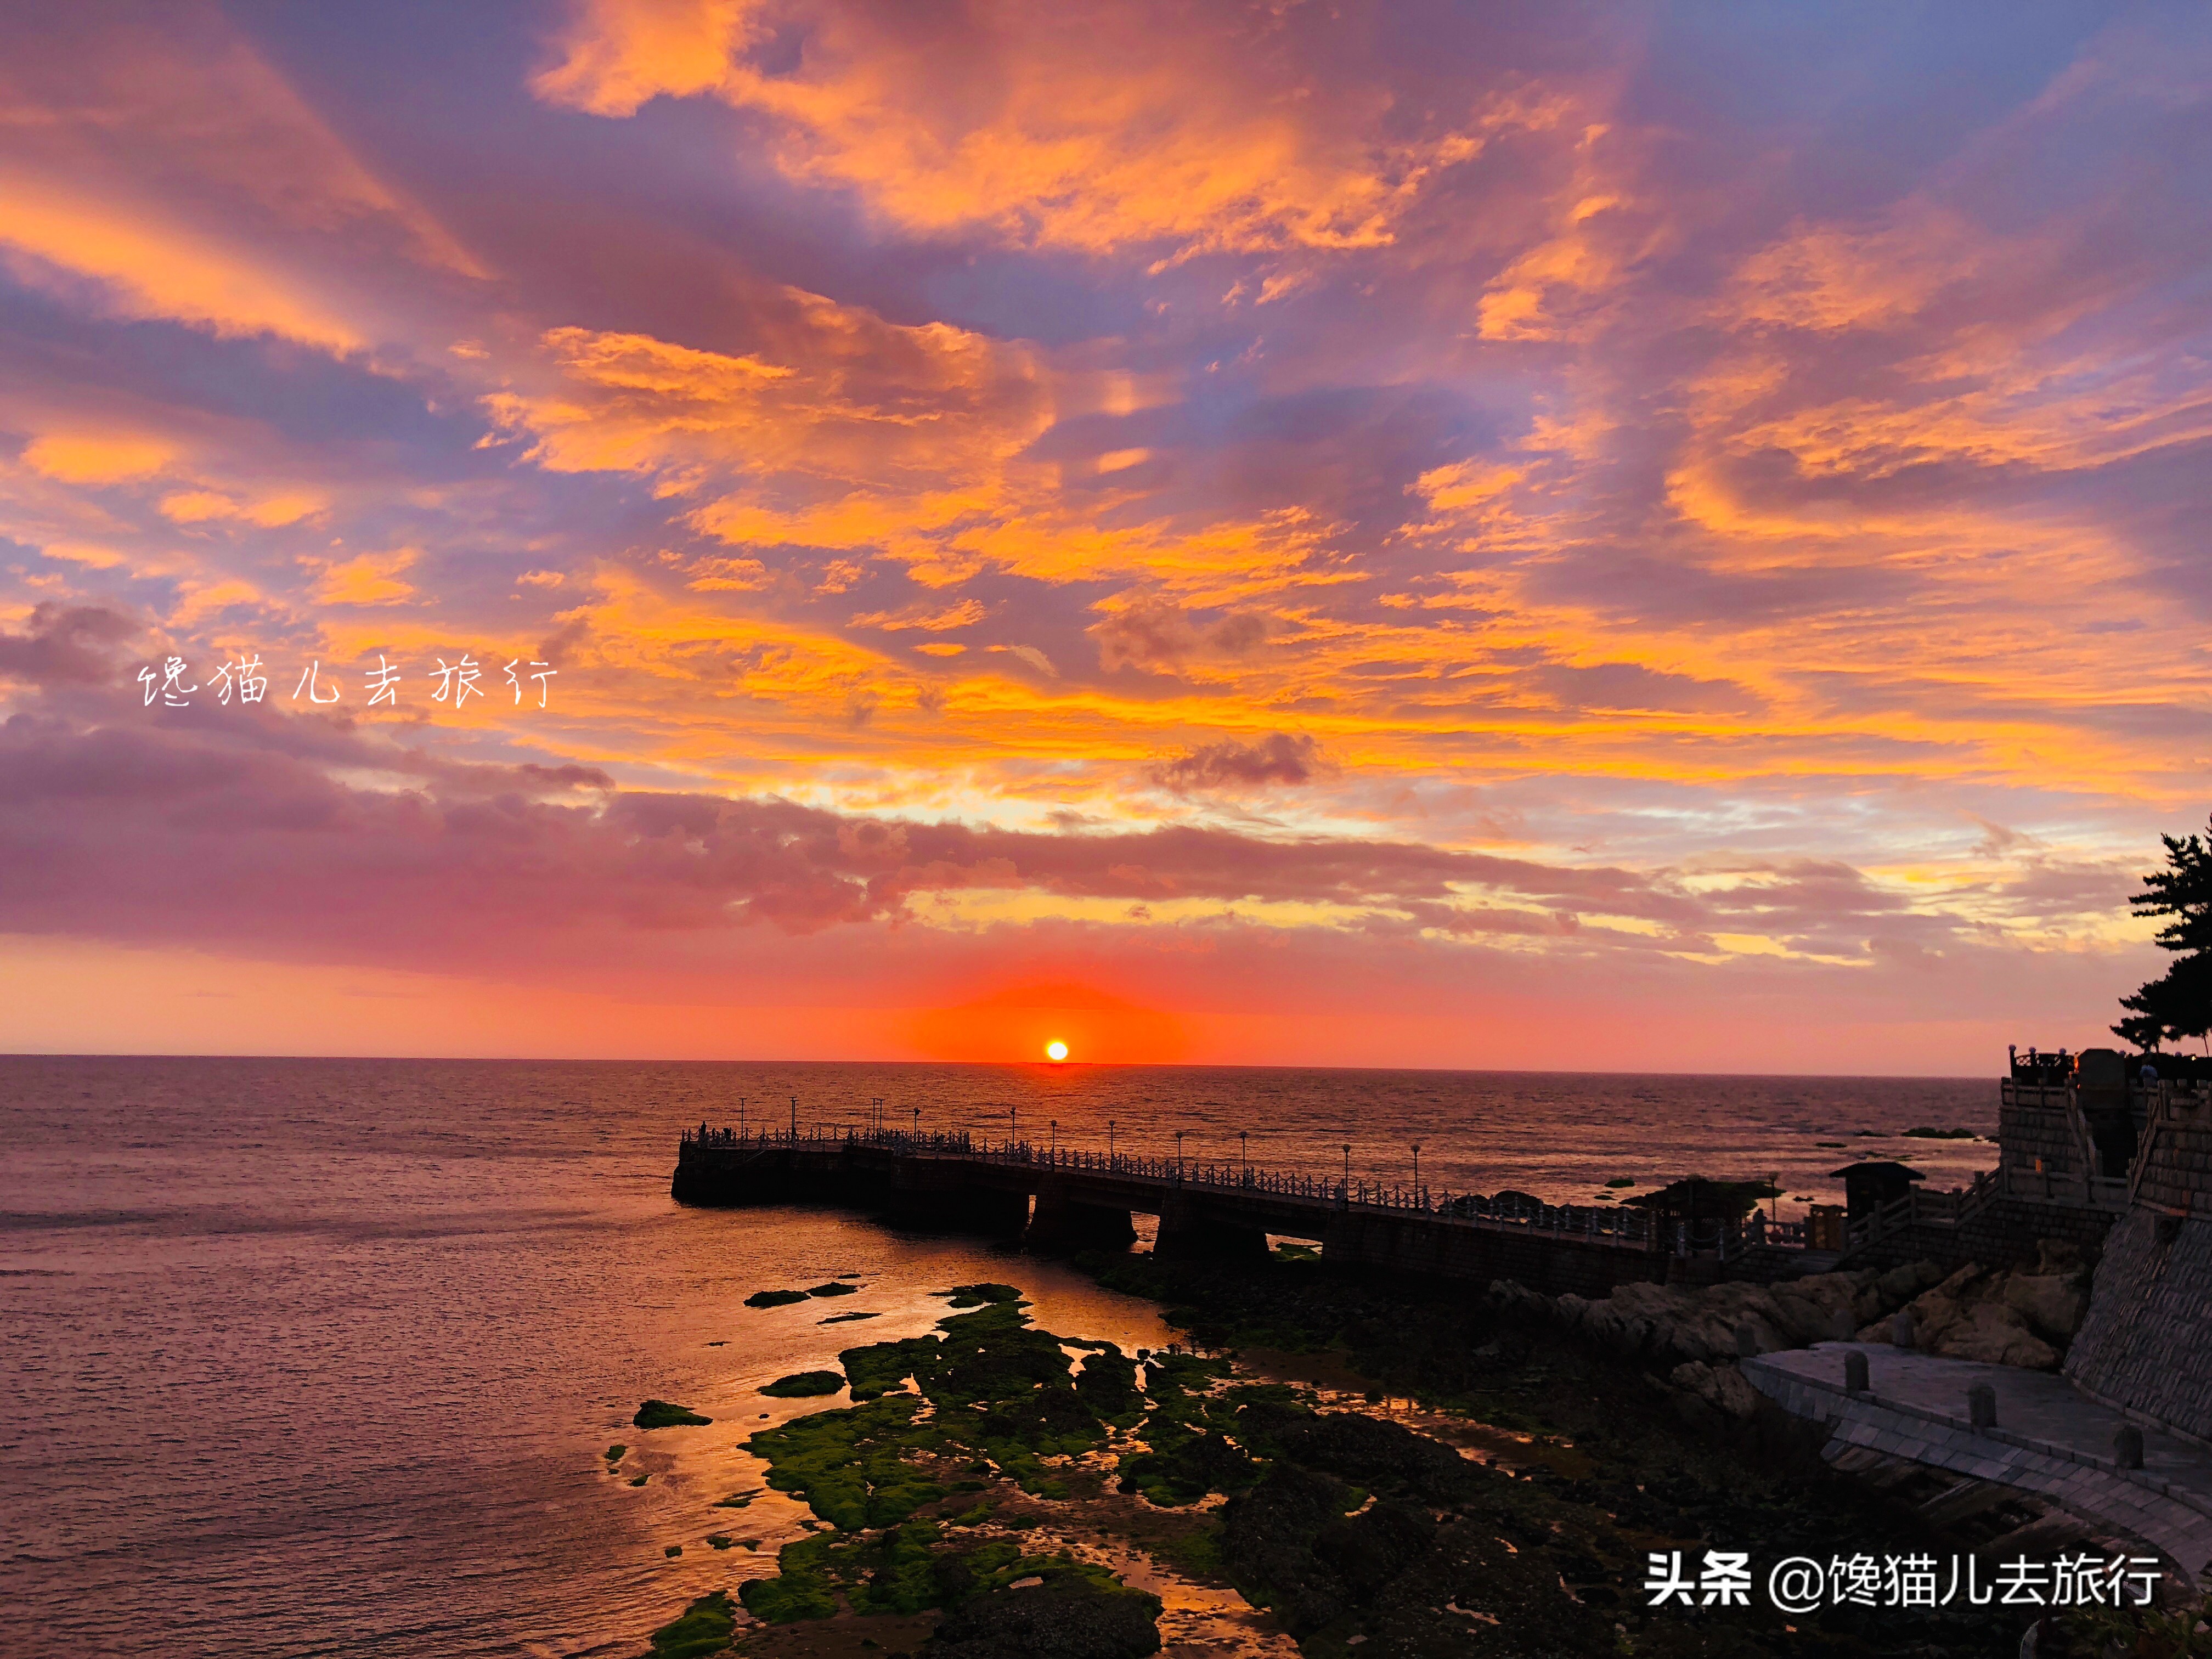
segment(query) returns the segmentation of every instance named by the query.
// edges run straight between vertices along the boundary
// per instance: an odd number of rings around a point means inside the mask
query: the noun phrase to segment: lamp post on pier
[[[918,1144],[919,1133],[919,1105],[912,1107],[914,1135]]]
[[[1419,1143],[1413,1143],[1411,1147],[1413,1158],[1413,1184],[1416,1203],[1419,1204],[1421,1200],[1421,1193],[1419,1166],[1420,1146]]]
[[[1109,1120],[1109,1170],[1114,1154],[1114,1137],[1116,1126],[1115,1121]]]
[[[1018,1126],[1018,1107],[1009,1107],[1009,1131],[1008,1151],[1012,1152],[1016,1143]]]
[[[1176,1158],[1177,1169],[1176,1178],[1179,1183],[1183,1179],[1183,1164],[1182,1146],[1185,1132],[1178,1131],[1174,1133],[1176,1145]]]
[[[796,1097],[790,1097],[791,1130],[792,1137],[795,1143],[797,1136],[796,1110],[797,1105]]]
[[[1050,1148],[1052,1156],[1056,1159],[1057,1133],[1057,1120],[1050,1120]]]
[[[1342,1145],[1342,1152],[1344,1156],[1342,1191],[1344,1201],[1348,1206],[1350,1200],[1349,1168],[1349,1153],[1352,1149],[1349,1142]]]
[[[1245,1172],[1249,1176],[1250,1169],[1248,1140],[1249,1131],[1239,1131],[1240,1156]]]

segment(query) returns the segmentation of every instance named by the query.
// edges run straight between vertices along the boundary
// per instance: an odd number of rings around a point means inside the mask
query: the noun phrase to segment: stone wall
[[[2084,1134],[2073,1109],[2068,1089],[2008,1084],[2001,1089],[1999,1141],[2001,1165],[2008,1178],[2008,1190],[2026,1191],[2039,1172],[2057,1178],[2078,1180],[2091,1173],[2087,1164]]]
[[[2052,1238],[2073,1244],[2090,1261],[2096,1260],[2118,1216],[2110,1212],[2084,1206],[1999,1194],[1957,1224],[1924,1220],[1895,1229],[1851,1252],[1844,1265],[1852,1267],[1888,1268],[1914,1261],[1934,1261],[1948,1269],[1971,1261],[1992,1268],[2034,1257],[2039,1241]]]
[[[2168,1103],[2153,1117],[2140,1158],[2134,1203],[2109,1237],[2097,1270],[2090,1310],[2067,1358],[2066,1374],[2083,1392],[2202,1440],[2212,1441],[2212,1108],[2199,1095],[2191,1104]]]

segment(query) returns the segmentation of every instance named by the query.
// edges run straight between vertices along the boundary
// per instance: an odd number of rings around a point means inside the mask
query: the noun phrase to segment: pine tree
[[[2119,1000],[2130,1014],[2110,1029],[2144,1051],[2158,1050],[2162,1042],[2206,1036],[2212,1030],[2212,844],[2193,834],[2184,839],[2161,836],[2167,856],[2167,868],[2144,877],[2144,890],[2130,898],[2136,914],[2174,918],[2155,935],[2158,945],[2179,957],[2162,977],[2143,984],[2133,995]]]

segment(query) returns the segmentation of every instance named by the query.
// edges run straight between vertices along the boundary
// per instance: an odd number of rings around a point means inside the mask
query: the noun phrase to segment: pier
[[[1014,1139],[987,1145],[968,1133],[920,1133],[880,1128],[737,1130],[702,1126],[682,1135],[671,1194],[679,1203],[718,1206],[820,1202],[874,1213],[896,1226],[984,1234],[1042,1255],[1126,1249],[1136,1239],[1133,1213],[1158,1218],[1154,1252],[1164,1259],[1257,1259],[1268,1254],[1270,1236],[1317,1243],[1327,1264],[1410,1273],[1474,1282],[1510,1278],[1535,1290],[1603,1297],[1620,1283],[1781,1276],[1826,1262],[1804,1249],[1803,1224],[1680,1222],[1633,1207],[1538,1205],[1215,1162],[1036,1145]]]

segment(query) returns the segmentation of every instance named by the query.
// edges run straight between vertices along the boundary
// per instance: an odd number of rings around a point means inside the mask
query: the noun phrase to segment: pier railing
[[[970,1131],[924,1132],[863,1127],[718,1129],[703,1126],[683,1132],[684,1145],[732,1156],[793,1151],[836,1152],[866,1149],[896,1157],[933,1158],[1114,1177],[1212,1192],[1242,1192],[1348,1211],[1422,1215],[1437,1222],[1584,1240],[1620,1248],[1733,1259],[1750,1248],[1801,1249],[1808,1247],[1805,1222],[1771,1220],[1757,1212],[1743,1222],[1673,1220],[1638,1208],[1535,1204],[1418,1186],[1258,1168],[1249,1164],[979,1138]]]

